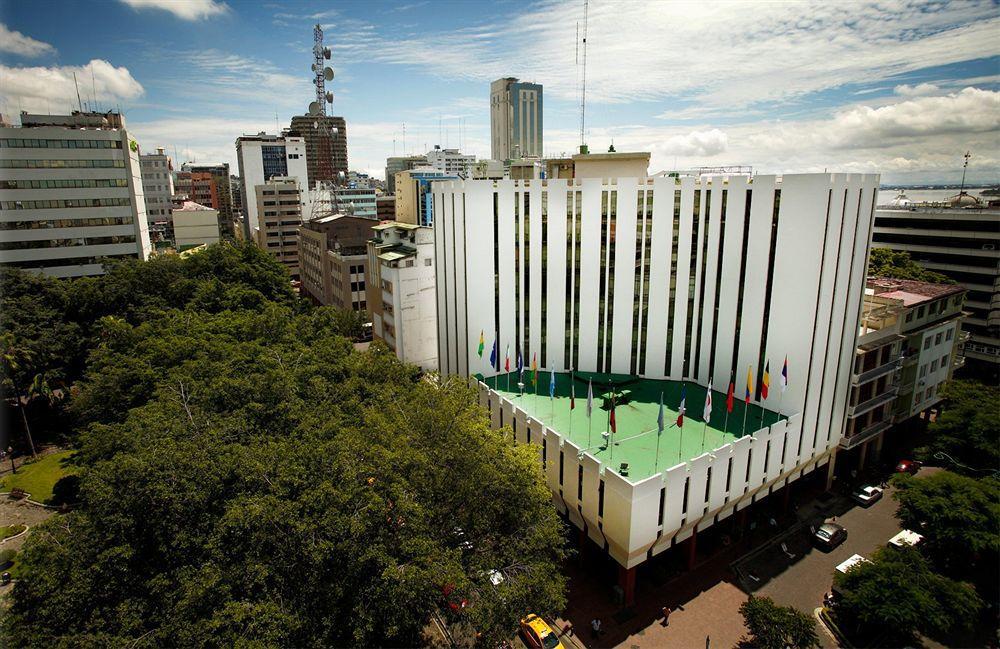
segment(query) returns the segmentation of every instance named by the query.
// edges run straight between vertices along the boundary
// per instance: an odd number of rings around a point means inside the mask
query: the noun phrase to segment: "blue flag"
[[[491,351],[490,358],[491,367],[499,371],[498,360],[498,342],[495,338]]]
[[[550,386],[549,384],[550,399],[554,398],[555,389],[555,385],[554,370],[550,370]]]
[[[520,348],[518,346],[516,360],[516,365],[517,371],[523,379],[523,372],[524,366]]]
[[[662,433],[664,429],[664,418],[663,397],[663,393],[661,392],[658,415],[657,420],[658,428],[658,432]]]

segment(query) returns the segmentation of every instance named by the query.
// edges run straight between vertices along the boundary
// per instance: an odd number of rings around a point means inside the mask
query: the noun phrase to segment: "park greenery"
[[[63,480],[62,489],[73,484],[72,479],[66,479],[75,472],[76,468],[71,462],[72,450],[46,454],[35,461],[30,462],[19,467],[16,473],[9,473],[0,480],[0,492],[9,492],[17,488],[30,495],[32,500],[46,504],[60,504],[64,502],[72,502],[72,498],[57,503],[53,503],[54,493],[58,493],[57,485]]]
[[[739,646],[749,649],[811,649],[820,646],[813,617],[793,607],[782,607],[767,597],[756,597],[751,595],[740,607],[740,611],[749,635],[742,640]]]
[[[378,343],[361,353],[350,342],[361,330],[355,316],[298,301],[281,266],[253,247],[222,244],[192,256],[121,264],[101,278],[60,282],[6,271],[4,301],[46,302],[23,333],[17,320],[3,320],[15,347],[31,350],[29,366],[17,376],[18,385],[46,371],[68,396],[64,405],[78,472],[74,510],[34,528],[18,557],[19,578],[1,631],[14,646],[413,646],[427,641],[423,633],[433,615],[475,631],[479,642],[491,646],[514,634],[521,614],[555,612],[564,605],[565,579],[557,568],[564,555],[561,526],[532,452],[492,429],[466,383],[422,374]],[[45,333],[60,353],[52,353],[39,335]]]
[[[924,269],[912,259],[909,253],[905,251],[897,251],[887,248],[873,247],[870,252],[868,266],[868,278],[888,278],[913,280],[936,283],[951,284],[956,282],[945,275]]]
[[[944,466],[952,471],[974,477],[983,477],[987,475],[1000,475],[1000,387],[973,380],[952,380],[944,388],[945,401],[936,419],[928,425],[928,444],[916,451],[920,459]]]

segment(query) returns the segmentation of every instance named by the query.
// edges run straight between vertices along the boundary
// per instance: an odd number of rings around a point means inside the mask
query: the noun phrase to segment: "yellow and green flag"
[[[537,363],[537,353],[533,354],[531,367],[532,369],[532,384],[537,385],[538,370]]]
[[[484,350],[484,332],[485,331],[481,330],[477,352],[479,357],[482,358]]]

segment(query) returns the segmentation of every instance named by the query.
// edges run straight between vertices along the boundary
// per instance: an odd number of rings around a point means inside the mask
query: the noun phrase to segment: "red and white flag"
[[[710,382],[707,389],[705,402],[704,413],[704,422],[708,423],[711,419],[712,413],[712,387]]]

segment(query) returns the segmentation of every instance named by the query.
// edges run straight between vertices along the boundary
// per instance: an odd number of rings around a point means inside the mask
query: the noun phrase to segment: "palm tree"
[[[3,372],[2,382],[4,386],[12,391],[22,416],[25,430],[33,456],[37,458],[37,455],[26,414],[26,404],[31,398],[30,393],[25,395],[22,401],[22,393],[18,386],[15,374],[31,362],[33,355],[29,349],[16,346],[13,335],[9,332],[5,332],[0,340],[0,362],[2,362]],[[51,393],[46,380],[39,374],[32,383],[32,390],[37,386],[39,391],[47,390]]]

